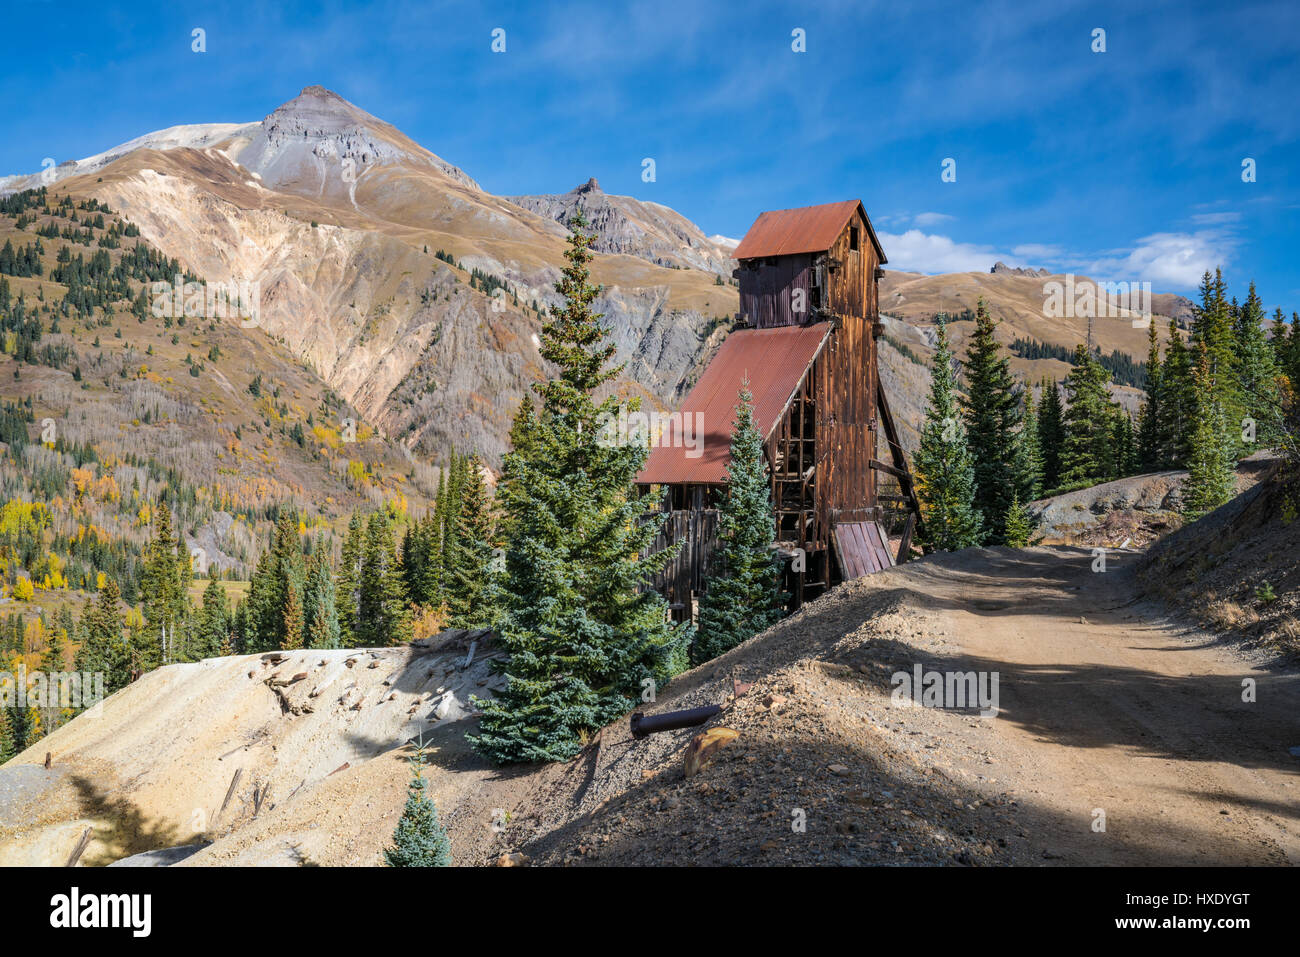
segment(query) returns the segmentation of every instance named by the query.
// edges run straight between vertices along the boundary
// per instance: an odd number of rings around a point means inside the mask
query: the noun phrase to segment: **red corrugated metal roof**
[[[684,429],[696,429],[688,435],[692,443],[666,437],[653,449],[636,481],[647,484],[724,483],[730,456],[730,440],[738,394],[746,376],[753,396],[755,424],[765,439],[769,437],[806,372],[831,331],[832,323],[823,322],[812,325],[740,330],[730,334],[680,407]],[[688,443],[699,449],[697,456]]]
[[[826,251],[831,248],[854,213],[862,207],[860,199],[785,210],[768,211],[761,213],[732,254],[735,260]],[[882,263],[887,262],[882,248],[863,209],[862,215],[867,224],[867,230]]]

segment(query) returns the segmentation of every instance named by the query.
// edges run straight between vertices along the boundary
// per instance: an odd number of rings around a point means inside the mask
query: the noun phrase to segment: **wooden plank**
[[[915,525],[916,517],[915,513],[909,513],[904,529],[899,548],[897,563],[902,564],[909,560],[910,556],[911,540]]]
[[[887,562],[882,559],[884,549],[881,543],[879,533],[874,523],[870,522],[861,523],[862,532],[866,540],[872,566],[872,571],[879,571],[887,567]]]
[[[907,481],[909,487],[911,479],[910,474],[906,471],[885,463],[873,457],[869,461],[869,465],[872,469],[885,472],[903,481]]]

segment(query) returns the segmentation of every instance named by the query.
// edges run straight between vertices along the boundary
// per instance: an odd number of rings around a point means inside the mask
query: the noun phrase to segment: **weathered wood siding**
[[[789,325],[802,325],[810,321],[811,297],[810,293],[812,256],[808,253],[788,256],[770,257],[750,261],[739,270],[740,298],[739,313],[746,317],[749,325],[756,328],[767,328]],[[795,312],[795,290],[802,290],[803,311]]]

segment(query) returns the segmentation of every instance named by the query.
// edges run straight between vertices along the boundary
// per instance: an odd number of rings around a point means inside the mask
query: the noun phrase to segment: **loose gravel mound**
[[[1174,604],[1197,621],[1234,640],[1290,656],[1300,652],[1300,506],[1300,482],[1288,475],[1281,462],[1272,462],[1266,478],[1210,514],[1157,544],[1146,556],[1138,575],[1148,591]]]

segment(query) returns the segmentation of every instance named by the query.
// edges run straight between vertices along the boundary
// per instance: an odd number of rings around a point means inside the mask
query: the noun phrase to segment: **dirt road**
[[[1000,711],[980,745],[996,756],[1001,785],[1015,789],[1034,818],[1051,857],[1063,863],[1122,864],[1297,864],[1300,856],[1300,757],[1290,751],[1300,745],[1300,678],[1293,669],[1268,669],[1261,659],[1218,644],[1203,633],[1168,621],[1161,608],[1135,598],[1134,553],[1109,552],[1105,573],[1093,571],[1093,553],[1084,549],[1037,549],[1020,552],[988,551],[944,558],[890,573],[925,595],[936,614],[932,630],[945,634],[946,656],[964,667],[999,673]],[[1254,684],[1254,702],[1242,700],[1249,683]]]

